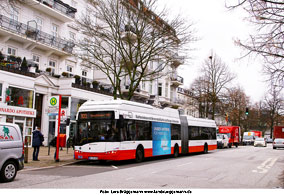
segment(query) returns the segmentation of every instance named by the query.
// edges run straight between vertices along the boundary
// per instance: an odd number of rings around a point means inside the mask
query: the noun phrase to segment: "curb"
[[[19,171],[19,172],[34,171],[36,170],[47,169],[58,167],[60,167],[72,164],[76,162],[75,160],[74,162],[70,162],[58,165],[55,165],[43,167],[33,167],[35,168],[31,167],[32,168],[23,167],[25,168]]]

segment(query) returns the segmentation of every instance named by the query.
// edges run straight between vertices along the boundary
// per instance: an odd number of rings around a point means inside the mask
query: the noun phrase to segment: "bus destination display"
[[[114,114],[113,112],[109,112],[105,111],[107,112],[87,112],[79,113],[79,119],[86,120],[100,120],[113,119]]]

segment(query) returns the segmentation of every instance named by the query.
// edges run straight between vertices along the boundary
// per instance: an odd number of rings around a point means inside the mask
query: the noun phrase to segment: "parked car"
[[[275,138],[273,142],[273,149],[282,148],[284,148],[284,139],[282,138]]]
[[[224,147],[228,148],[229,146],[229,139],[227,135],[225,134],[217,134],[217,147],[220,148],[224,148]]]
[[[19,170],[23,169],[24,165],[23,146],[21,131],[18,125],[9,123],[0,123],[0,180],[4,182],[8,182],[13,181],[16,176],[18,170]]]
[[[267,144],[265,138],[256,138],[254,142],[254,147],[260,146],[265,147],[267,147]]]

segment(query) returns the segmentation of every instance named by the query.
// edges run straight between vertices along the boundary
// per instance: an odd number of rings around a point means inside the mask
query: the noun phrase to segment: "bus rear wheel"
[[[144,152],[142,147],[138,147],[136,151],[136,154],[135,161],[138,163],[142,162],[144,159]]]

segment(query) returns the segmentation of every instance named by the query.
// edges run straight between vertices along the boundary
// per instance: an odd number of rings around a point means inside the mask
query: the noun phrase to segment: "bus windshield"
[[[101,141],[106,142],[111,142],[120,141],[119,131],[116,127],[116,121],[114,120],[93,120],[89,121],[79,121],[78,123],[76,145],[80,146],[81,145],[92,142],[99,142]]]

